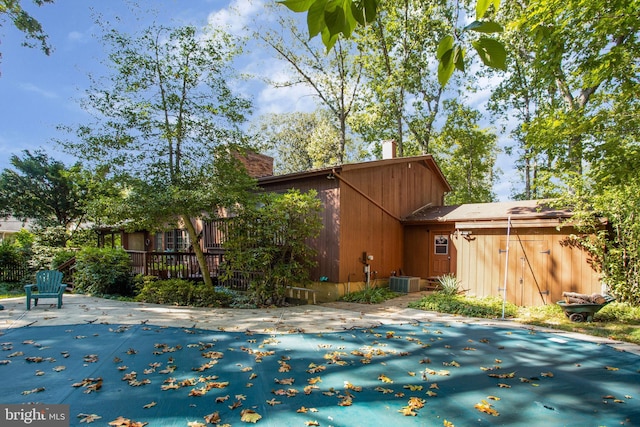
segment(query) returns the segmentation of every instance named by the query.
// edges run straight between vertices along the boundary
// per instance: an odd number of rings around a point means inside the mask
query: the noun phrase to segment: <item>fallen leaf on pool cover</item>
[[[157,405],[157,402],[153,401],[143,406],[144,409],[148,409],[153,407]]]
[[[147,425],[149,423],[143,422],[138,422],[127,419],[121,416],[119,416],[116,420],[109,422],[110,427],[111,426],[120,427],[143,427]]]
[[[228,395],[224,396],[218,397],[215,399],[216,403],[222,403],[229,399],[231,397]]]
[[[40,388],[36,388],[31,390],[28,390],[24,391],[20,394],[24,395],[28,395],[33,393],[37,393],[40,392],[45,391],[45,388],[43,387],[38,387]]]
[[[351,406],[352,404],[352,400],[350,397],[346,396],[345,396],[343,397],[342,397],[338,404],[338,406]]]
[[[605,369],[609,371],[617,371],[620,369],[618,368],[609,366],[605,366]]]
[[[455,427],[453,423],[450,422],[445,419],[443,422],[443,426],[446,427]]]
[[[244,409],[241,413],[241,421],[248,423],[255,423],[262,418],[262,416],[256,412],[252,410],[248,409]]]
[[[229,409],[233,410],[242,406],[242,402],[239,400],[235,401],[237,402],[232,403],[234,404],[228,406],[229,408]]]
[[[305,424],[307,426],[320,426],[319,422],[314,420],[310,421],[306,421]]]
[[[290,378],[278,379],[276,378],[274,379],[275,383],[283,385],[292,385],[295,381],[295,379],[294,378]]]
[[[205,422],[209,423],[210,424],[219,424],[220,422],[220,418],[219,413],[217,410],[216,412],[209,414],[204,417]]]
[[[498,374],[488,374],[489,377],[503,379],[510,378],[514,378],[515,376],[515,372],[510,372],[512,373]]]
[[[493,409],[492,405],[487,402],[483,400],[475,405],[474,404],[474,408],[481,412],[486,413],[493,416],[500,416],[499,412],[494,409]]]
[[[188,422],[187,426],[190,427],[206,427],[206,424],[200,422],[194,421],[190,421],[192,422]]]
[[[412,408],[409,406],[404,406],[406,407],[402,407],[398,412],[400,412],[405,416],[417,416],[417,412],[414,411],[414,408]]]
[[[393,380],[386,376],[387,375],[382,374],[380,376],[379,374],[378,380],[382,381],[386,383],[393,383]]]
[[[78,418],[81,418],[79,423],[91,423],[97,420],[102,418],[102,417],[95,414],[84,414],[82,413],[77,415]]]
[[[266,403],[272,406],[273,406],[283,403],[280,401],[275,400],[275,398],[270,399],[272,400],[267,400]]]
[[[424,388],[423,387],[422,385],[417,385],[407,384],[409,385],[404,385],[403,388],[408,389],[411,391],[420,391]]]

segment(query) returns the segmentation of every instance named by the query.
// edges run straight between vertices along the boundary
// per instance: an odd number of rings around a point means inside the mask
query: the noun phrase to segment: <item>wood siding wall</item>
[[[340,198],[341,216],[340,240],[341,246],[340,271],[338,281],[342,283],[364,281],[364,265],[362,261],[362,255],[365,251],[375,258],[370,263],[373,278],[387,278],[394,272],[404,271],[404,234],[403,227],[399,219],[430,203],[434,205],[441,205],[445,189],[443,183],[423,160],[410,161],[412,162],[391,163],[373,168],[350,168],[345,164],[341,173]]]
[[[326,276],[330,282],[338,281],[339,273],[339,266],[338,262],[340,255],[339,235],[340,229],[340,213],[338,179],[327,179],[327,175],[316,176],[291,182],[269,184],[262,186],[265,191],[283,193],[290,189],[294,188],[304,193],[312,189],[316,190],[323,207],[321,214],[324,226],[318,238],[314,239],[312,245],[318,254],[318,266],[310,271],[311,280],[318,281],[320,277]]]
[[[404,254],[405,252],[403,272],[406,275],[424,278],[440,275],[433,271],[433,266],[432,259],[435,255],[434,240],[435,235],[443,235],[449,237],[449,252],[447,256],[449,259],[449,272],[455,273],[457,256],[456,249],[452,236],[453,228],[453,224],[445,224],[441,225],[419,226],[406,226],[404,232]]]
[[[468,294],[480,297],[491,296],[503,296],[501,291],[504,287],[506,267],[507,271],[507,301],[524,306],[551,304],[562,299],[562,293],[566,291],[589,294],[602,292],[599,276],[588,264],[588,256],[584,251],[561,245],[562,240],[571,232],[566,229],[560,231],[550,228],[516,228],[511,230],[509,241],[509,256],[507,265],[506,252],[507,244],[506,229],[474,229],[471,236],[466,238],[460,235],[453,237],[452,241],[457,253],[457,275],[463,289],[468,290]]]

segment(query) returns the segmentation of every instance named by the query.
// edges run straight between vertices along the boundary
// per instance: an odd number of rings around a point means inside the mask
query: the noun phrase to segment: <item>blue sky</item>
[[[3,22],[0,31],[0,51],[2,55],[0,66],[0,171],[9,166],[9,157],[25,150],[45,149],[54,158],[70,162],[75,160],[61,152],[53,141],[68,136],[56,129],[60,125],[77,125],[87,120],[88,116],[81,108],[79,102],[89,84],[89,74],[104,75],[107,68],[102,64],[106,56],[99,38],[100,29],[95,22],[97,18],[125,32],[133,32],[154,22],[159,24],[204,26],[208,24],[226,27],[229,32],[243,33],[247,26],[254,29],[261,25],[270,25],[268,15],[264,13],[264,3],[272,0],[158,0],[138,2],[130,0],[61,0],[39,7],[34,6],[30,0],[24,0],[23,6],[41,22],[54,50],[50,56],[46,56],[38,49],[21,46],[24,36],[9,23]],[[255,116],[270,112],[278,113],[313,109],[313,101],[309,90],[302,87],[274,89],[256,78],[238,88],[253,99]],[[284,76],[286,68],[263,49],[251,49],[249,54],[239,59],[237,67],[240,71],[274,79]],[[510,185],[506,180],[495,189],[501,200],[508,196]],[[510,160],[502,156],[500,161],[505,176],[509,176]],[[297,17],[304,26],[304,14]]]

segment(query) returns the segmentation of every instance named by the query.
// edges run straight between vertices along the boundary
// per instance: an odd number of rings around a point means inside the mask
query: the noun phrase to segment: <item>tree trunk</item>
[[[200,245],[200,239],[191,220],[191,218],[187,215],[181,215],[180,217],[184,224],[187,230],[197,261],[201,271],[203,280],[206,286],[213,288],[213,281],[212,281],[204,253]]]

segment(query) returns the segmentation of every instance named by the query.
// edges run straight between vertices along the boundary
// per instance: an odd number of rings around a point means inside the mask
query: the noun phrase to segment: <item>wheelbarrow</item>
[[[610,296],[604,296],[605,302],[601,304],[589,303],[568,303],[565,301],[558,301],[557,304],[561,306],[566,316],[573,322],[590,322],[593,320],[593,316],[602,308],[616,299]]]

